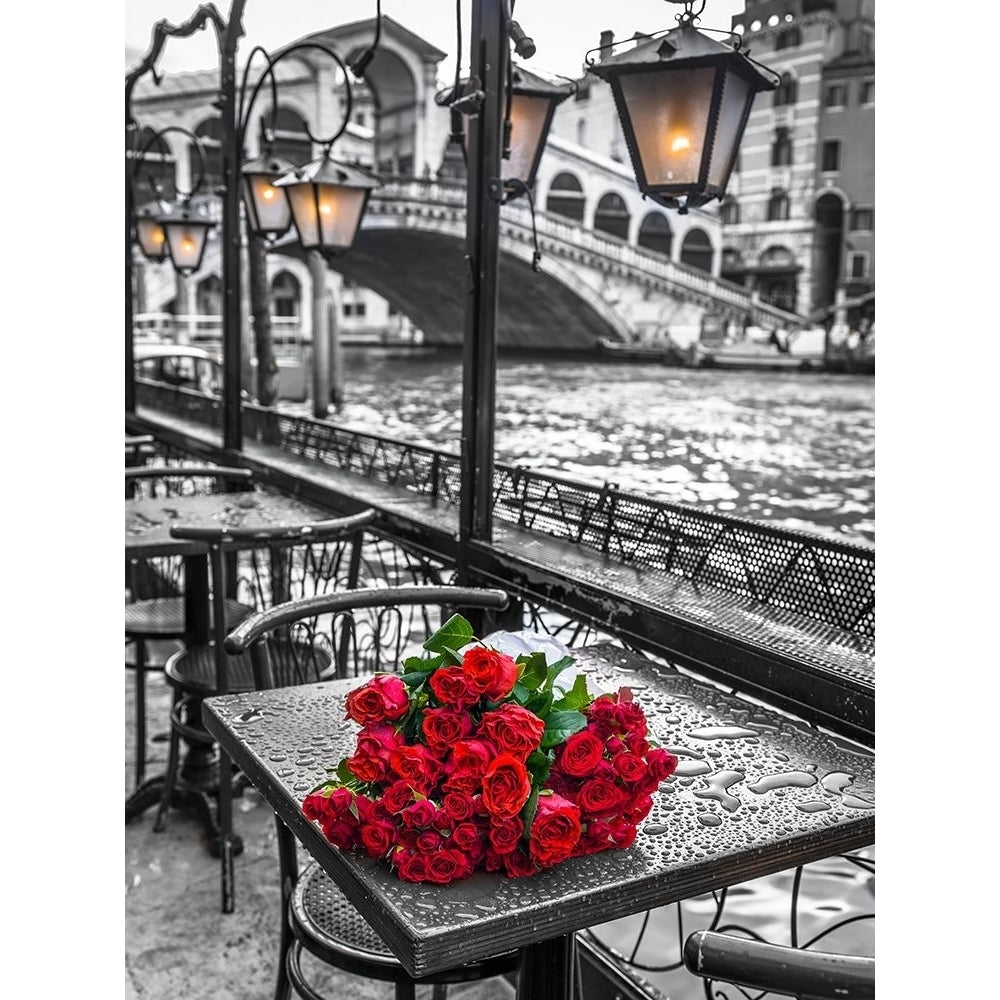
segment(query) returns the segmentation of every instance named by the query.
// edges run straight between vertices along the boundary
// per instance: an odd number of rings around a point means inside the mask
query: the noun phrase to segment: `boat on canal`
[[[690,345],[687,362],[690,367],[744,370],[785,370],[805,372],[826,370],[826,331],[821,327],[812,327],[784,334],[779,331],[769,331],[751,327],[743,339],[731,342],[715,343],[695,342]]]
[[[684,353],[673,342],[657,343],[647,343],[614,341],[609,338],[600,338],[597,346],[604,360],[623,361],[643,361],[681,367],[686,364]]]

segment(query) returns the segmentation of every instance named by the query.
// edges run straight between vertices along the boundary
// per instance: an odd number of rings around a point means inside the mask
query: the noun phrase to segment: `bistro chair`
[[[216,743],[201,723],[201,702],[206,697],[254,689],[253,673],[248,657],[226,655],[222,647],[227,633],[244,617],[243,608],[257,612],[290,599],[300,599],[355,587],[359,576],[364,531],[378,516],[372,508],[352,515],[300,525],[279,525],[268,528],[213,528],[177,525],[170,530],[173,537],[204,542],[208,545],[212,610],[211,639],[207,644],[191,645],[169,657],[163,673],[174,694],[170,723],[170,741],[166,776],[153,830],[161,831],[180,776],[181,741],[210,751]],[[218,752],[218,851],[222,865],[222,912],[234,912],[234,855],[243,849],[233,830],[232,815],[233,773],[227,754]],[[238,597],[240,614],[232,615],[228,599]],[[282,651],[294,659],[297,650]]]
[[[686,939],[683,955],[685,967],[693,974],[705,980],[706,995],[719,996],[723,994],[708,992],[712,983],[727,983],[736,986],[746,996],[745,988],[815,1000],[872,1000],[875,996],[875,958],[815,951],[783,945],[777,945],[720,932],[703,930],[692,934]]]
[[[457,610],[488,613],[504,610],[510,600],[503,590],[441,586],[412,585],[357,590],[289,602],[243,620],[227,637],[224,648],[235,657],[249,651],[255,688],[264,689],[397,669],[405,656],[423,654],[421,643]],[[434,984],[434,1000],[446,998],[447,985],[515,974],[518,952],[460,966],[414,980],[331,878],[314,860],[299,870],[298,841],[276,815],[282,907],[281,934],[275,1000],[288,1000],[291,991],[305,1000],[338,1000],[335,996],[325,996],[307,979],[302,967],[303,949],[320,963],[362,977],[395,983],[395,1000],[414,1000],[417,984]],[[291,647],[301,654],[290,660],[286,652]]]
[[[126,644],[125,668],[134,672],[136,727],[135,789],[144,782],[146,762],[146,677],[148,673],[162,673],[168,656],[180,646],[186,631],[183,562],[179,556],[129,560],[126,564],[125,640]],[[164,497],[217,492],[237,487],[246,488],[252,480],[252,472],[248,469],[199,465],[130,467],[125,465],[125,499],[140,497]],[[227,618],[230,622],[239,620],[256,609],[229,600],[226,605]]]

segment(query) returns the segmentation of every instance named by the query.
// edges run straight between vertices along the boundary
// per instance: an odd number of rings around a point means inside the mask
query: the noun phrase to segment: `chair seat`
[[[216,683],[216,664],[214,643],[189,647],[173,656],[166,662],[165,675],[169,684],[180,691],[202,698],[218,693]],[[327,651],[273,639],[268,646],[272,667],[281,686],[319,680],[331,672],[332,658]],[[228,666],[228,693],[243,693],[255,689],[250,653],[235,656],[224,653]]]
[[[147,599],[125,604],[125,636],[141,637],[152,636],[163,638],[183,636],[186,630],[185,605],[185,597],[179,596]],[[228,598],[225,602],[227,622],[235,624],[255,612],[255,608]],[[211,609],[208,620],[212,621]]]
[[[166,639],[149,639],[145,641],[144,669],[148,671],[162,671],[170,656],[184,648],[180,639],[174,638]],[[136,669],[136,640],[126,639],[125,648],[124,664],[126,669]]]
[[[312,861],[301,871],[289,902],[289,924],[297,940],[316,956],[336,966],[358,974],[389,980],[407,981],[409,977],[398,960],[375,931],[330,877],[316,862]],[[420,983],[453,983],[473,981],[513,972],[518,966],[518,951],[512,951],[492,958],[457,966],[414,981]]]

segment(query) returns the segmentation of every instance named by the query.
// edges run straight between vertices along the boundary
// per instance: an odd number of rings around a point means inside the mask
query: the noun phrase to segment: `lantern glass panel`
[[[351,247],[360,222],[366,199],[367,189],[333,184],[307,184],[289,185],[287,190],[296,227],[303,247],[330,250],[341,250]]]
[[[729,69],[725,72],[721,106],[717,124],[708,177],[708,184],[723,190],[727,183],[733,166],[741,135],[741,127],[748,104],[752,102],[754,93],[751,83],[742,76]]]
[[[243,178],[244,199],[252,221],[252,228],[259,233],[277,236],[283,234],[289,227],[291,220],[291,212],[285,190],[274,186],[273,181],[277,178],[268,174],[245,174]]]
[[[166,240],[166,235],[162,226],[154,217],[147,217],[137,220],[137,236],[141,251],[149,259],[155,261],[161,261],[165,259],[168,253],[168,248]]]
[[[661,66],[653,70],[623,74],[620,78],[621,93],[635,134],[635,142],[647,186],[696,185],[699,180],[716,69],[709,67],[665,71]]]
[[[532,95],[514,94],[511,103],[511,115],[510,155],[508,159],[501,161],[501,169],[504,179],[519,179],[526,183],[532,182],[531,172],[534,165],[540,144],[544,138],[544,133],[551,103],[550,98]]]
[[[203,223],[179,221],[164,223],[172,261],[175,268],[180,271],[191,272],[198,270],[206,242],[208,227]]]

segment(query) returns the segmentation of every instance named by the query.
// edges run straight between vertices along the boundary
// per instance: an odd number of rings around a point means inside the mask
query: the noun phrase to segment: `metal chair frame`
[[[275,815],[282,897],[282,923],[275,1000],[288,1000],[291,991],[304,1000],[329,1000],[308,981],[300,965],[303,951],[339,970],[395,984],[395,1000],[414,1000],[416,984],[434,984],[433,1000],[444,1000],[447,984],[510,975],[517,970],[518,954],[513,952],[417,979],[412,978],[389,951],[377,952],[350,941],[346,929],[340,936],[310,909],[306,889],[313,886],[334,899],[339,910],[362,919],[325,872],[313,862],[300,872],[297,842],[290,829]],[[273,660],[273,634],[281,628],[327,616],[334,631],[344,615],[371,608],[434,607],[445,609],[476,609],[481,612],[504,611],[510,600],[503,590],[449,586],[412,585],[361,589],[285,603],[244,620],[227,637],[224,648],[234,656],[249,650],[256,689],[278,687]],[[334,657],[342,677],[347,672],[342,650],[333,639]],[[341,643],[349,641],[347,634],[340,632]]]

